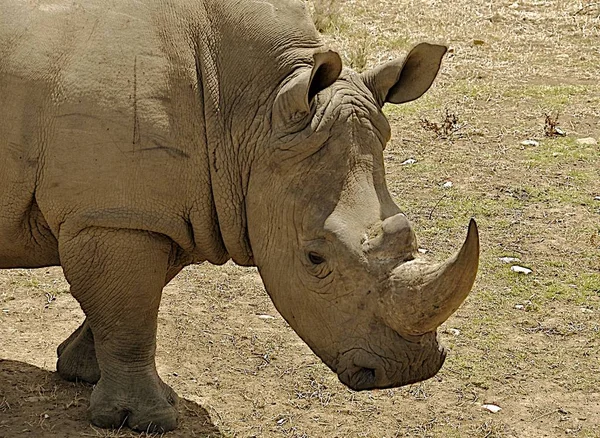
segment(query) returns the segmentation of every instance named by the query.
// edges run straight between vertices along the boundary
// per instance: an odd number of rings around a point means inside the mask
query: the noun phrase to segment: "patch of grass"
[[[548,108],[553,111],[562,110],[570,101],[573,97],[589,95],[590,91],[588,86],[580,85],[573,85],[565,84],[563,85],[532,85],[513,87],[506,89],[503,93],[503,97],[507,98],[516,99],[530,98],[534,99],[543,106]]]
[[[314,0],[312,3],[312,15],[315,26],[320,33],[333,33],[340,25],[342,21],[341,12],[341,0]]]
[[[568,137],[560,137],[550,138],[542,141],[538,147],[526,149],[525,156],[529,165],[552,167],[560,166],[562,168],[581,162],[588,163],[600,161],[600,156],[597,146],[578,144],[574,138]]]
[[[354,44],[350,45],[347,50],[343,51],[344,63],[357,72],[363,72],[367,67],[370,53],[372,48],[371,39],[367,31],[362,31],[356,38]]]

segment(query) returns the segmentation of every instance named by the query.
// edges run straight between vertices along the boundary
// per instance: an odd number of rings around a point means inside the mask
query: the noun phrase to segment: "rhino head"
[[[433,265],[418,259],[417,239],[409,222],[392,200],[386,186],[382,151],[390,137],[390,127],[381,110],[385,102],[399,104],[419,98],[430,86],[436,76],[446,47],[421,43],[411,51],[404,61],[391,61],[361,75],[342,68],[339,56],[331,51],[314,54],[314,65],[298,69],[280,86],[272,108],[272,131],[268,146],[251,172],[246,201],[248,230],[254,261],[258,267],[266,288],[279,312],[306,343],[339,377],[344,384],[355,390],[394,387],[420,381],[435,375],[444,362],[446,353],[437,341],[436,330],[461,304],[472,288],[478,267],[479,243],[477,227],[472,220],[464,246],[445,263]]]

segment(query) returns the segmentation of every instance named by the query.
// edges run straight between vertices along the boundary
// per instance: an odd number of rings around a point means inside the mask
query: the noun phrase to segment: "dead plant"
[[[559,116],[558,112],[553,116],[548,113],[545,114],[544,135],[547,137],[566,136],[566,132],[559,127]]]
[[[444,119],[439,123],[431,121],[424,117],[420,121],[422,126],[426,131],[430,131],[434,133],[438,138],[448,138],[456,134],[465,124],[459,122],[458,115],[446,109]]]

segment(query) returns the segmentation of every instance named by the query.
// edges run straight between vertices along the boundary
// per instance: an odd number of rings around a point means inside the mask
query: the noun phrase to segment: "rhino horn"
[[[435,265],[418,260],[412,260],[404,263],[393,269],[381,296],[380,308],[382,316],[387,325],[399,333],[405,335],[421,335],[433,331],[452,315],[467,297],[475,281],[479,260],[479,239],[477,226],[473,218],[470,222],[467,237],[461,249],[452,257],[443,263]]]
[[[384,220],[381,225],[381,230],[377,236],[366,241],[363,245],[363,249],[366,255],[373,261],[384,260],[405,260],[414,258],[414,255],[417,250],[417,240],[414,232],[408,220],[404,214],[399,213]]]

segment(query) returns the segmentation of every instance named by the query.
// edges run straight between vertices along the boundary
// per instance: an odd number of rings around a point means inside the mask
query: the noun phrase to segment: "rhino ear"
[[[363,73],[361,76],[364,82],[373,94],[377,102],[381,107],[386,102],[398,104],[415,100],[425,93],[430,87],[438,73],[442,59],[447,50],[445,46],[422,43],[412,49],[403,62],[399,59],[390,61]]]
[[[315,96],[322,90],[334,83],[340,75],[342,69],[342,65],[340,57],[336,52],[329,51],[315,53],[313,56],[314,63],[311,70],[306,70],[293,77],[282,87],[277,96],[274,105],[274,116],[276,125],[282,124],[286,125],[295,124],[306,118],[311,112],[311,104]]]

